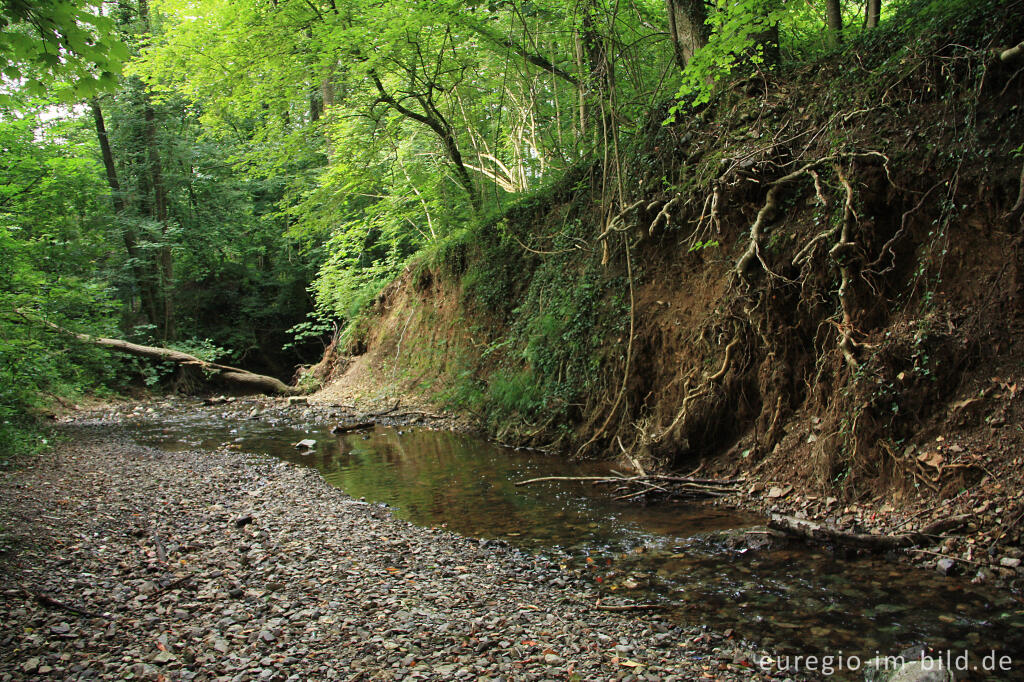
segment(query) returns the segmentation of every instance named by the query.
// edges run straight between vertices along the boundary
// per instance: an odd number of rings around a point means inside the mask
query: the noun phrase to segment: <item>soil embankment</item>
[[[352,499],[327,485],[315,472],[231,450],[167,452],[139,446],[122,434],[115,419],[63,424],[59,430],[66,441],[0,482],[0,506],[3,512],[3,579],[0,611],[0,679],[291,679],[608,679],[646,673],[664,680],[693,680],[712,670],[717,679],[756,679],[760,673],[748,666],[755,655],[718,634],[668,624],[655,616],[601,611],[595,607],[600,595],[538,558],[436,529],[419,528],[393,518],[387,510]]]
[[[709,103],[665,124],[667,112],[655,112],[612,167],[597,160],[571,168],[559,182],[518,202],[492,222],[440,244],[384,289],[315,370],[327,385],[318,399],[329,402],[361,396],[440,403],[478,416],[492,436],[501,442],[555,448],[568,456],[618,459],[623,467],[745,479],[743,503],[782,513],[801,512],[850,532],[909,532],[952,517],[969,515],[966,525],[914,553],[924,564],[1024,587],[1022,556],[1024,413],[1024,254],[1020,206],[1024,83],[1017,63],[1004,62],[992,45],[1015,45],[1024,27],[1021,13],[1004,3],[982,21],[948,16],[909,44],[895,34],[850,58],[827,59],[807,69],[736,81]]]

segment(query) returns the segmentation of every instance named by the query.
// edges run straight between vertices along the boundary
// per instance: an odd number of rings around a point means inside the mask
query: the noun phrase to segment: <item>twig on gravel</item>
[[[911,548],[906,551],[917,553],[921,553],[962,562],[983,566],[987,565],[987,562],[981,562],[964,558],[918,548]]]
[[[594,608],[599,610],[608,611],[614,611],[618,612],[625,611],[652,610],[661,610],[668,607],[664,605],[652,604],[611,605],[595,604]]]
[[[106,618],[101,614],[89,611],[67,604],[41,592],[37,592],[28,588],[23,585],[18,585],[19,589],[28,596],[34,598],[37,602],[46,607],[62,610],[79,615],[91,618]]]
[[[152,537],[155,550],[158,561],[165,564],[167,560],[167,551],[159,535],[154,533]]]
[[[156,595],[174,589],[191,581],[195,576],[191,574],[187,574],[159,588],[151,594]]]

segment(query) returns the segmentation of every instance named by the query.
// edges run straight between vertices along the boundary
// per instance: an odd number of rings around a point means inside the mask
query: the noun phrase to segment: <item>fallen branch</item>
[[[958,557],[950,555],[919,548],[911,548],[906,551],[926,554],[959,562],[963,562],[981,566],[987,565],[987,563],[969,559],[962,557]]]
[[[614,492],[624,492],[612,499],[616,501],[626,501],[649,495],[662,495],[669,498],[698,498],[723,497],[737,492],[738,479],[725,479],[703,478],[657,474],[630,476],[618,474],[611,476],[550,476],[516,482],[514,486],[522,486],[540,482],[561,481],[591,482],[594,486],[614,484],[618,486]]]
[[[61,610],[91,618],[105,618],[102,614],[85,610],[62,602],[44,593],[31,590],[19,584],[19,588],[28,596],[34,598],[37,602],[46,607],[53,608]]]
[[[664,605],[650,604],[616,605],[611,605],[595,604],[594,608],[599,610],[617,612],[648,610],[660,610],[668,608]]]
[[[194,576],[190,573],[162,586],[152,593],[153,595],[157,595],[179,587],[193,580]]]
[[[401,403],[400,399],[391,407],[385,410],[377,412],[364,414],[362,418],[365,420],[371,420],[380,417],[389,415],[396,411],[399,407]]]
[[[35,320],[21,311],[17,312],[30,321],[39,322],[54,330],[89,344],[128,354],[163,362],[170,362],[184,366],[195,366],[212,376],[225,382],[266,394],[295,395],[303,393],[302,389],[288,385],[274,377],[252,373],[242,369],[205,361],[197,357],[181,351],[161,347],[147,346],[118,339],[96,337],[72,331],[46,320]]]
[[[514,486],[523,486],[540,482],[557,481],[576,481],[580,482],[587,481],[592,481],[600,483],[623,482],[633,480],[632,478],[601,476],[550,476],[537,478],[516,482]]]
[[[330,429],[332,434],[341,434],[364,429],[375,427],[375,422],[368,421],[345,425],[339,424]]]
[[[935,536],[961,526],[970,519],[970,515],[961,515],[940,520],[926,526],[915,532],[889,535],[849,532],[815,521],[776,514],[773,514],[768,523],[768,527],[808,541],[846,545],[875,552],[883,552],[908,548],[928,542]]]

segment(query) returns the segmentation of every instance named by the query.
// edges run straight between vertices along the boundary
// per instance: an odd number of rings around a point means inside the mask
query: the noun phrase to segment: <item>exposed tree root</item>
[[[1015,46],[1004,50],[999,53],[999,57],[1002,62],[1009,62],[1024,57],[1024,40]]]
[[[605,431],[616,413],[626,391],[631,368],[632,355],[635,332],[636,311],[632,263],[628,235],[624,240],[630,298],[630,317],[629,336],[622,382],[616,398],[603,423],[584,444],[577,449],[576,458],[580,457]]]
[[[1024,165],[1022,165],[1019,182],[1018,196],[1012,208],[1005,214],[1004,219],[1010,220],[1019,216],[1024,223]]]
[[[859,346],[853,339],[852,334],[854,330],[849,294],[852,278],[852,261],[856,246],[850,239],[850,228],[856,217],[853,207],[853,188],[837,164],[835,170],[846,191],[840,239],[830,250],[830,256],[839,266],[841,281],[838,294],[842,311],[842,322],[839,328],[840,334],[839,347],[849,367],[856,369],[859,365],[855,353]]]
[[[805,175],[815,178],[816,190],[821,198],[820,184],[813,171],[823,164],[837,161],[844,156],[854,158],[877,157],[883,159],[887,176],[892,183],[888,165],[888,157],[877,151],[859,153],[830,155],[808,163],[796,170],[770,183],[763,204],[750,228],[750,238],[747,248],[738,260],[734,268],[736,275],[742,280],[746,280],[746,274],[755,259],[760,263],[765,272],[772,274],[761,253],[761,248],[764,232],[767,225],[775,217],[778,207],[780,190]]]
[[[664,225],[668,225],[670,218],[670,212],[673,207],[682,200],[683,196],[678,194],[676,197],[665,203],[658,214],[652,222],[647,233],[653,235],[656,228],[664,221]]]
[[[715,382],[721,380],[728,371],[733,351],[736,346],[739,342],[739,336],[736,336],[726,347],[723,362],[719,370],[714,374],[708,377],[708,382]]]

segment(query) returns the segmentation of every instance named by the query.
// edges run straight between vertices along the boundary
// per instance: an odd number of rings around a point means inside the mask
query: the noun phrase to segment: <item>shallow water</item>
[[[535,477],[605,474],[609,469],[596,464],[571,464],[558,457],[500,447],[464,434],[418,428],[384,428],[338,436],[314,429],[301,431],[264,421],[222,418],[213,407],[141,422],[135,427],[138,441],[167,448],[233,446],[316,468],[327,481],[355,497],[388,504],[401,517],[422,526],[442,526],[467,536],[496,539],[557,558],[568,573],[599,582],[609,597],[664,604],[673,618],[688,624],[707,624],[717,631],[729,630],[781,655],[857,656],[860,661],[923,644],[957,655],[969,650],[979,664],[991,650],[1016,657],[1010,670],[994,676],[999,679],[1024,679],[1024,604],[1008,595],[878,558],[846,560],[800,546],[758,551],[735,550],[721,531],[757,526],[761,519],[700,504],[673,503],[642,506],[612,501],[613,492],[587,483],[558,481],[517,487],[514,482]],[[306,437],[318,441],[312,453],[302,454],[291,444]]]

